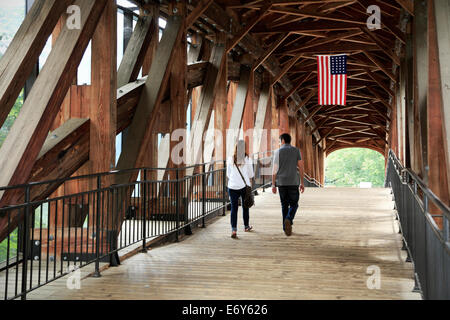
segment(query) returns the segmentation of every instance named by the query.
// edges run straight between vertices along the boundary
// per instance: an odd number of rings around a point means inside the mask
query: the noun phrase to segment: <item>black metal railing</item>
[[[223,160],[181,168],[144,168],[116,171],[0,188],[0,192],[23,191],[22,203],[0,208],[0,218],[7,222],[8,235],[0,244],[0,299],[26,299],[28,293],[87,265],[94,265],[94,276],[100,276],[100,263],[104,262],[116,266],[119,262],[118,251],[133,245],[144,250],[149,240],[161,236],[174,234],[176,241],[183,230],[189,234],[191,225],[196,224],[205,227],[205,220],[210,214],[225,213],[228,202],[226,183],[226,164]],[[253,154],[255,172],[254,189],[267,187],[271,180],[267,175],[271,172],[272,159],[271,152]],[[44,200],[34,200],[43,188],[52,185],[65,185],[65,194],[61,196],[53,196]],[[74,183],[86,192],[70,193],[70,189]],[[110,184],[117,180],[135,182],[123,184]],[[187,169],[194,170],[191,175],[185,176]],[[126,179],[117,179],[121,176]]]
[[[414,264],[416,283],[414,290],[422,293],[423,299],[450,299],[450,255],[449,228],[450,210],[426,185],[418,176],[409,169],[404,168],[391,150],[389,154],[385,186],[392,188],[404,243],[403,249],[407,250],[408,255],[407,260]]]

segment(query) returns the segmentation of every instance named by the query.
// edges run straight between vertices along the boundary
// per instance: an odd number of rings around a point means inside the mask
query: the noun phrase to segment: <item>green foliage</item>
[[[44,229],[48,228],[49,208],[48,203],[44,203],[43,205],[36,208],[34,214],[34,228],[39,230],[42,222],[42,228]],[[16,228],[10,235],[10,250],[9,255],[10,259],[15,257],[17,250],[18,236],[18,232]],[[6,239],[0,243],[0,263],[5,261],[7,258],[8,239]]]
[[[371,182],[373,187],[380,187],[384,186],[385,172],[385,160],[383,156],[377,152],[369,149],[359,148],[350,148],[336,151],[329,155],[326,160],[326,168],[325,173],[327,186],[346,187],[359,187],[360,182]]]
[[[0,149],[2,145],[13,125],[23,105],[24,97],[24,91],[22,90],[12,109],[0,130]]]
[[[9,259],[13,258],[16,256],[17,252],[17,248],[18,240],[17,242],[18,232],[16,228],[10,235],[9,244],[10,248],[9,253]],[[3,262],[7,260],[8,239],[7,237],[5,240],[0,243],[0,262]]]

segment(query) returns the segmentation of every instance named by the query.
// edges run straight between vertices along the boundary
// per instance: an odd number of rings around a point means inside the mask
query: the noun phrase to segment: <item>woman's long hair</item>
[[[239,164],[240,165],[245,163],[245,158],[248,157],[248,154],[246,153],[245,142],[244,140],[239,140],[235,148],[234,154],[233,156],[233,160],[235,164]]]

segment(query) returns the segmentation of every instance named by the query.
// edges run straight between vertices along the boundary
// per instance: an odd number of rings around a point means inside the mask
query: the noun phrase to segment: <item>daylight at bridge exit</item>
[[[277,314],[276,301],[329,300],[450,300],[450,2],[446,0],[0,0],[0,300],[153,300],[186,301],[167,310],[181,319],[268,316]],[[234,302],[216,306],[212,300]]]

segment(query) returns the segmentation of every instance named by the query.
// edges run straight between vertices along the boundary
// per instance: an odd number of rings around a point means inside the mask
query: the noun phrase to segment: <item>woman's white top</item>
[[[234,162],[233,157],[229,157],[227,160],[227,167],[228,187],[229,189],[238,190],[243,189],[246,185],[243,180]],[[252,161],[246,156],[244,164],[239,165],[239,168],[248,186],[252,186],[251,185],[250,179],[254,177]]]

